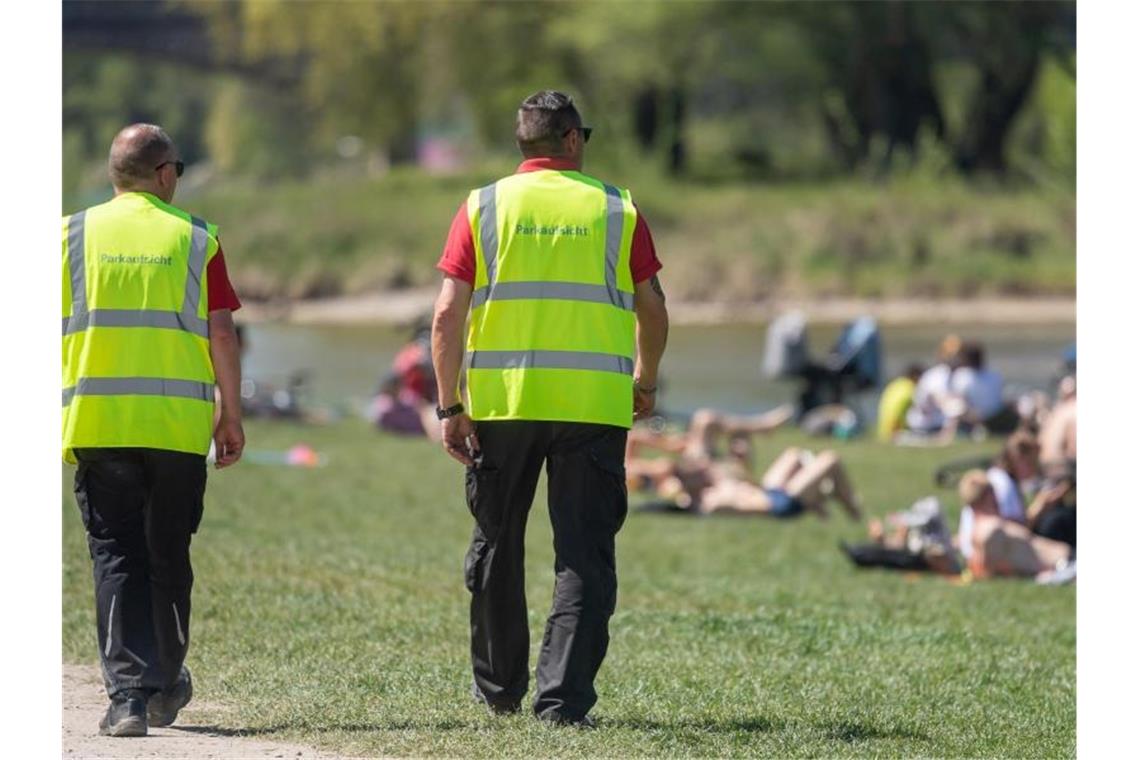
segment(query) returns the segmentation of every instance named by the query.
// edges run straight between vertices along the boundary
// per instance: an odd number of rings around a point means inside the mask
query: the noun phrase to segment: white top
[[[921,376],[916,386],[912,403],[907,412],[906,419],[908,428],[922,432],[931,432],[941,429],[944,423],[944,417],[939,402],[940,398],[951,392],[951,370],[948,364],[938,364],[926,370]]]
[[[974,514],[972,509],[969,505],[963,507],[960,513],[958,536],[959,552],[962,556],[967,561],[971,558],[973,550],[972,543],[972,535],[974,519]]]
[[[1000,517],[1024,524],[1026,520],[1024,506],[1018,485],[1006,471],[996,467],[991,467],[986,474],[997,500]]]
[[[951,392],[964,398],[970,411],[983,420],[989,419],[1000,411],[1004,404],[1002,392],[1003,380],[1001,374],[989,369],[976,369],[969,367],[961,367],[953,371],[950,382]]]

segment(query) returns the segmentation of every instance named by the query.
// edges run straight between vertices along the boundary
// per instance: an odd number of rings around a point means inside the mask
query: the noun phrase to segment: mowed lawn
[[[196,700],[214,706],[204,716],[211,725],[360,755],[529,756],[982,756],[1062,757],[1075,755],[1075,587],[1041,588],[1029,582],[1001,581],[961,585],[936,577],[854,569],[836,548],[839,538],[860,539],[865,531],[836,512],[828,523],[810,517],[784,522],[759,518],[692,518],[631,512],[618,540],[619,594],[609,654],[599,676],[598,731],[546,728],[528,715],[493,718],[469,698],[467,602],[461,566],[471,525],[462,496],[462,468],[430,443],[383,437],[359,421],[321,428],[252,422],[247,428],[250,449],[281,449],[305,441],[329,457],[327,468],[308,470],[245,464],[211,475],[204,520],[193,548],[196,581],[189,665],[195,674]],[[939,493],[957,520],[953,493],[934,489],[931,470],[947,458],[992,450],[994,443],[935,450],[897,449],[863,441],[837,444],[872,515],[903,507],[924,494]],[[96,663],[90,564],[71,490],[72,469],[64,467],[64,660]],[[528,537],[528,595],[531,605],[532,650],[537,648],[553,585],[550,530],[541,486]],[[787,444],[821,445],[792,431],[761,442],[758,462],[768,462]]]

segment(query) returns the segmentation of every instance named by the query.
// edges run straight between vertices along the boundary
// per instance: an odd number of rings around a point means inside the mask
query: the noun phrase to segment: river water
[[[361,409],[407,336],[407,331],[378,326],[304,326],[270,323],[246,325],[248,348],[244,363],[245,376],[270,385],[281,386],[292,372],[305,369],[310,373],[309,396],[312,402],[349,409]],[[670,330],[669,345],[662,367],[663,385],[660,402],[674,412],[685,413],[703,405],[736,413],[762,410],[795,398],[795,383],[764,379],[760,370],[765,334],[763,325],[721,325],[717,326],[675,326]],[[983,341],[988,364],[1004,376],[1008,394],[1032,389],[1049,390],[1061,365],[1063,350],[1075,340],[1075,324],[1001,326],[1001,325],[954,326],[953,331],[963,338]],[[887,326],[881,328],[887,379],[913,360],[928,364],[946,330],[932,326]],[[828,325],[809,328],[811,355],[821,358],[839,334],[839,326]]]

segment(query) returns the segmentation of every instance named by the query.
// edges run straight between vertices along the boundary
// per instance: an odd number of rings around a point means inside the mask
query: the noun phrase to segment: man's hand
[[[634,419],[643,419],[649,416],[654,410],[656,401],[656,389],[654,386],[651,391],[644,390],[642,386],[635,382],[633,387],[634,401],[633,405],[634,413]]]
[[[220,469],[236,463],[241,457],[245,442],[244,433],[240,418],[231,418],[223,416],[219,421],[214,433],[216,468]]]
[[[474,457],[479,454],[480,448],[475,432],[475,425],[467,413],[459,414],[442,420],[442,444],[448,454],[458,461],[468,466],[474,465]]]

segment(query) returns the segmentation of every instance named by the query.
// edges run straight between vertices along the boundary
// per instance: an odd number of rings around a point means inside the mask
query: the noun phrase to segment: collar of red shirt
[[[572,161],[566,158],[550,157],[538,157],[525,160],[518,166],[516,173],[523,173],[542,170],[571,171],[581,171]]]

